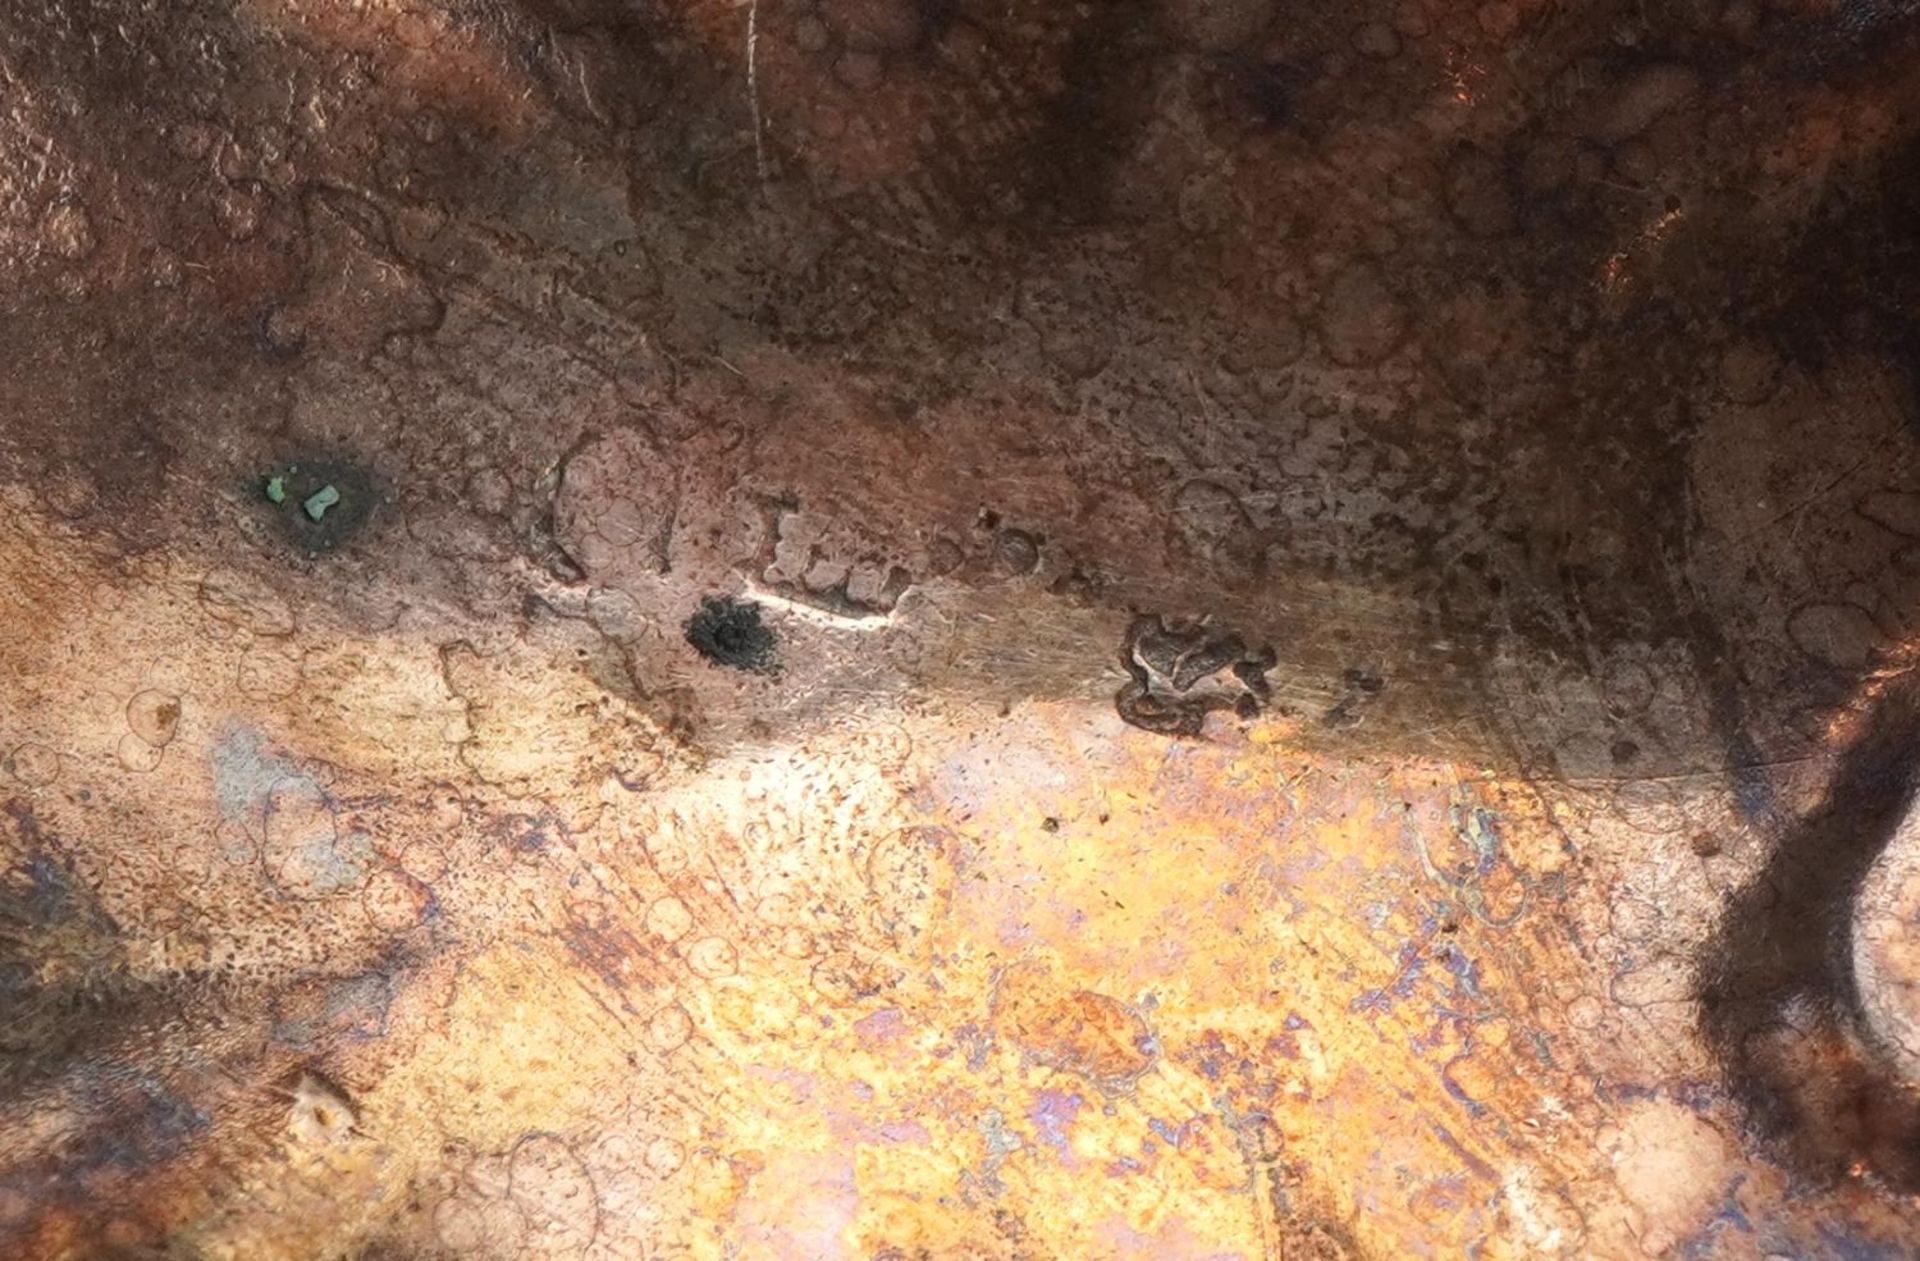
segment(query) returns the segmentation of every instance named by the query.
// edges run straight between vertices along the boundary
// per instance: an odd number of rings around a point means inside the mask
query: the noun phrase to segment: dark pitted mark
[[[710,596],[703,599],[701,607],[684,625],[686,641],[711,663],[733,669],[757,673],[773,673],[776,669],[777,636],[763,623],[760,606],[727,597]]]
[[[1272,694],[1265,677],[1277,660],[1271,647],[1249,652],[1242,637],[1197,623],[1170,625],[1158,615],[1141,615],[1129,625],[1120,660],[1130,679],[1116,695],[1116,711],[1129,724],[1161,734],[1185,737],[1200,736],[1207,714],[1227,709],[1248,720],[1265,708]]]
[[[1348,728],[1358,724],[1366,707],[1385,690],[1385,679],[1375,671],[1353,666],[1344,671],[1342,678],[1346,690],[1344,696],[1323,716],[1322,723],[1331,728]]]
[[[1095,604],[1110,584],[1108,578],[1099,571],[1074,563],[1050,583],[1048,589],[1051,594],[1082,604]]]
[[[960,569],[966,562],[966,554],[955,541],[945,538],[939,538],[929,545],[926,566],[927,572],[934,577],[945,577]]]
[[[513,854],[523,859],[534,859],[567,838],[567,829],[562,821],[551,814],[544,813],[537,815],[514,812],[499,821],[493,830],[496,837]]]
[[[260,351],[271,360],[284,362],[298,358],[307,346],[307,330],[298,312],[283,304],[276,303],[259,312],[255,325],[255,342]]]
[[[1023,530],[1008,528],[1000,531],[996,537],[994,549],[996,562],[1007,573],[1018,576],[1034,572],[1039,566],[1041,542],[1037,537]]]
[[[301,458],[265,473],[259,484],[260,500],[274,515],[285,538],[309,557],[338,549],[364,531],[380,497],[375,481],[365,470],[348,461],[328,458]]]

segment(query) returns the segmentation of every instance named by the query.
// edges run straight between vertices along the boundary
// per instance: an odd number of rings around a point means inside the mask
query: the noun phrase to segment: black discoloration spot
[[[708,596],[704,599],[700,608],[684,625],[686,641],[711,663],[733,669],[756,673],[773,673],[777,668],[777,637],[763,622],[759,606],[727,597]]]
[[[1095,7],[1076,25],[1061,69],[1060,88],[1039,109],[1039,123],[1016,148],[1008,163],[1038,222],[1076,224],[1101,221],[1107,215],[1112,170],[1122,162],[1149,114],[1153,85],[1166,58],[1153,39],[1148,6],[1136,0]]]
[[[1288,63],[1241,57],[1220,61],[1214,86],[1221,105],[1228,114],[1256,128],[1284,128],[1297,122],[1299,98],[1311,83],[1312,74],[1304,68]]]
[[[1850,353],[1865,351],[1881,359],[1902,378],[1889,403],[1900,408],[1910,427],[1920,434],[1920,319],[1920,229],[1920,141],[1909,140],[1881,155],[1870,178],[1835,184],[1827,189],[1796,244],[1775,267],[1761,273],[1741,301],[1752,310],[1747,319],[1762,343],[1777,347],[1788,361],[1820,380]]]

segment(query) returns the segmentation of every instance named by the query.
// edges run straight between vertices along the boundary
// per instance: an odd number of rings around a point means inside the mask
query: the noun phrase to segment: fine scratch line
[[[760,181],[764,186],[769,178],[764,142],[764,128],[757,79],[757,14],[758,0],[750,0],[748,8],[746,63],[751,115],[753,124],[756,167]]]

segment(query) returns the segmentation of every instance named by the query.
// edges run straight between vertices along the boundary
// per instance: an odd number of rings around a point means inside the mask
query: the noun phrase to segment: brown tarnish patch
[[[1114,998],[1087,990],[1061,991],[1043,963],[1028,962],[1011,966],[997,976],[990,1008],[996,1030],[1048,1065],[1082,1076],[1104,1091],[1123,1089],[1152,1065],[1154,1045],[1149,1027],[1139,1015]]]

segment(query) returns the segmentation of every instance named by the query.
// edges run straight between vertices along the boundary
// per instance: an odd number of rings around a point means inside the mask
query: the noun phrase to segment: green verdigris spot
[[[318,490],[304,501],[303,509],[309,518],[316,522],[320,521],[327,509],[338,503],[341,497],[339,492],[333,484],[329,483]]]
[[[311,560],[361,536],[382,497],[378,486],[366,470],[351,460],[301,453],[297,459],[274,463],[260,471],[252,492],[261,494],[282,535],[302,555]]]

